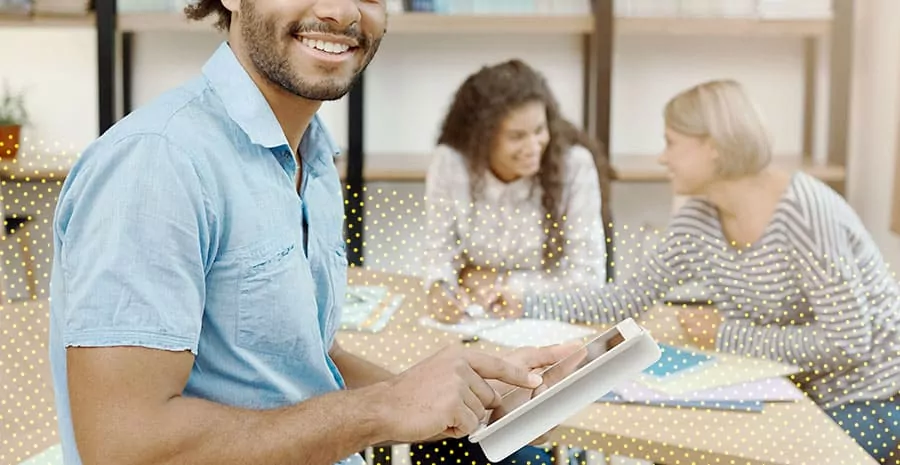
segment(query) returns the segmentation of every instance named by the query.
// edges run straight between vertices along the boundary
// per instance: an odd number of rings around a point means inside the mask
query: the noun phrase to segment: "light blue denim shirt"
[[[63,451],[68,465],[80,464],[74,441],[67,390],[65,348],[71,346],[139,346],[176,351],[191,350],[196,357],[184,395],[249,409],[281,408],[344,387],[343,380],[328,354],[340,319],[346,283],[347,263],[342,228],[344,215],[341,185],[333,160],[339,149],[316,116],[299,144],[304,176],[299,196],[296,187],[297,164],[281,128],[266,101],[225,42],[203,67],[202,75],[131,114],[92,144],[73,168],[60,193],[54,224],[54,265],[52,270],[50,355]],[[353,455],[345,463],[362,463],[361,457]]]

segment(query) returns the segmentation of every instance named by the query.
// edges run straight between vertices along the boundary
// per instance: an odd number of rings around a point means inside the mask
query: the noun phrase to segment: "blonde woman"
[[[513,313],[524,316],[608,323],[640,314],[665,298],[678,299],[671,291],[686,284],[706,288],[715,313],[686,311],[680,318],[686,332],[701,344],[725,352],[773,359],[798,365],[804,372],[795,378],[801,388],[847,430],[874,457],[887,461],[900,436],[898,398],[900,387],[900,287],[863,224],[844,199],[820,181],[802,172],[790,173],[771,167],[772,148],[760,118],[739,84],[728,79],[703,83],[675,96],[664,109],[666,148],[658,160],[668,171],[675,193],[690,197],[673,218],[660,244],[644,259],[640,271],[617,284],[550,293],[528,293],[511,296]]]

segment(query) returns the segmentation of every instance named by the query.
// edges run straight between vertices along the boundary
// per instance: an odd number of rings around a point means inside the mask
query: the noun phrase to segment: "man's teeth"
[[[302,38],[301,43],[312,48],[331,53],[337,54],[346,52],[350,47],[345,44],[327,42],[320,40],[313,40],[306,38]]]

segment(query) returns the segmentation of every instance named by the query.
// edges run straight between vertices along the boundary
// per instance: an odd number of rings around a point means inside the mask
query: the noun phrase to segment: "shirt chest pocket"
[[[309,272],[309,267],[303,254],[295,243],[262,247],[242,260],[242,268],[240,278],[235,343],[245,349],[277,356],[303,359],[320,354],[322,349],[317,308],[315,286]]]
[[[348,261],[344,247],[341,245],[335,247],[328,253],[327,274],[329,281],[327,285],[330,291],[330,297],[326,303],[325,335],[326,343],[330,347],[341,320],[342,311],[345,301],[346,296],[348,272],[347,273]]]

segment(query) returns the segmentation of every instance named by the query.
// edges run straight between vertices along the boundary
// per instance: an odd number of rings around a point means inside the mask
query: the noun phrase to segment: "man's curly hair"
[[[192,4],[185,7],[184,11],[188,19],[197,21],[201,21],[214,14],[219,16],[214,24],[216,28],[223,31],[228,31],[230,27],[232,13],[222,4],[221,0],[197,0]]]

